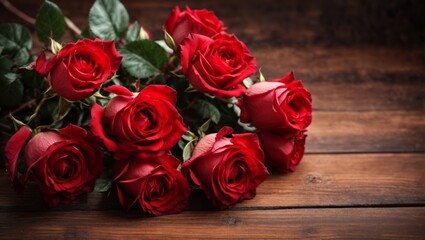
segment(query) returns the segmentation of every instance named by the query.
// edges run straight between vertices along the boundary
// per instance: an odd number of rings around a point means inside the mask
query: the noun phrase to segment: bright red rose
[[[106,41],[98,40],[85,39],[79,40],[75,43],[68,43],[46,64],[44,51],[39,57],[36,62],[36,66],[35,70],[42,76],[48,76],[51,87],[55,90],[57,94],[71,101],[77,101],[90,96],[97,91],[104,82],[118,70],[122,57],[117,51],[113,40]]]
[[[166,21],[164,27],[168,33],[172,36],[176,44],[179,45],[185,37],[186,38],[190,33],[194,33],[211,37],[217,33],[224,32],[226,29],[221,21],[215,16],[214,12],[203,9],[199,10],[192,10],[188,7],[182,12],[178,6],[176,6]]]
[[[102,152],[100,147],[96,138],[80,127],[71,124],[57,131],[47,131],[36,134],[25,146],[24,157],[27,170],[27,178],[32,177],[38,184],[45,200],[51,206],[55,206],[61,203],[66,204],[75,199],[78,195],[89,192],[93,190],[96,178],[101,175],[103,168]],[[7,149],[6,154],[8,161],[8,165],[11,171],[11,177],[16,170],[11,169],[16,165],[20,151],[24,146],[29,137],[31,132],[28,128],[24,127],[19,130],[9,141],[7,146],[13,146],[13,149]]]
[[[307,136],[303,132],[299,132],[295,134],[282,134],[271,132],[266,131],[262,131],[258,133],[262,146],[262,148],[266,156],[265,165],[271,169],[276,169],[281,173],[285,173],[289,171],[295,172],[296,167],[302,159],[304,153],[305,147],[305,141]]]
[[[139,159],[135,158],[123,161],[116,161],[113,168],[113,172],[118,192],[119,201],[124,208],[128,209],[138,202],[144,212],[148,212],[157,216],[159,215],[177,213],[181,212],[185,207],[191,191],[189,183],[177,169],[180,161],[171,155],[166,154],[155,157]]]
[[[309,126],[312,120],[312,102],[311,95],[304,87],[300,80],[295,81],[292,72],[281,79],[278,79],[265,82],[260,82],[253,85],[247,90],[246,95],[240,105],[242,111],[241,116],[241,121],[246,123],[251,122],[257,128],[261,130],[284,132],[294,132],[302,130]]]
[[[257,66],[255,59],[250,53],[245,44],[237,39],[234,35],[224,34],[224,33],[210,37],[194,34],[189,35],[181,44],[181,59],[182,69],[184,73],[188,78],[192,86],[199,91],[205,93],[221,98],[237,97],[242,95],[246,89],[241,83],[243,80],[256,72]]]
[[[105,146],[114,153],[115,159],[120,160],[127,159],[132,155],[136,155],[141,158],[161,155],[171,149],[179,140],[182,135],[186,130],[182,118],[175,107],[177,96],[176,91],[165,85],[149,85],[142,90],[136,97],[126,88],[118,86],[111,87],[106,90],[117,94],[104,109],[96,103],[93,107],[91,112],[92,118],[90,124],[93,133],[102,139]]]
[[[224,127],[216,134],[210,134],[204,137],[196,146],[190,159],[183,164],[182,169],[182,173],[196,185],[202,189],[215,206],[221,209],[228,208],[245,199],[251,199],[255,196],[257,187],[266,179],[269,174],[264,164],[264,155],[257,136],[251,133],[241,134],[234,134],[231,138],[225,137],[234,131],[229,127]]]

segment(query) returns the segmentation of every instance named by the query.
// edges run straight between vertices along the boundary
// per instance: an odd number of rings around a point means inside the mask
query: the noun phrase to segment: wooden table
[[[309,128],[305,157],[295,173],[270,176],[258,189],[255,199],[241,203],[231,210],[213,212],[203,196],[193,195],[190,208],[181,214],[158,217],[140,216],[137,211],[123,212],[115,199],[96,192],[81,198],[70,205],[49,209],[43,204],[37,187],[32,183],[22,195],[15,194],[4,171],[0,175],[0,238],[83,239],[110,238],[114,239],[135,238],[236,238],[249,239],[253,238],[374,239],[425,239],[425,25],[424,21],[425,5],[420,1],[338,1],[334,0],[310,1],[249,0],[195,1],[134,1],[126,0],[125,4],[132,20],[137,20],[157,37],[161,38],[161,26],[175,4],[183,6],[187,3],[191,8],[207,8],[215,11],[233,33],[247,43],[267,78],[276,78],[293,69],[313,95],[314,115],[312,124]],[[79,26],[87,26],[86,16],[93,1],[69,1],[56,1],[65,14]],[[33,17],[41,2],[19,0],[14,3]],[[20,21],[1,7],[0,21]]]

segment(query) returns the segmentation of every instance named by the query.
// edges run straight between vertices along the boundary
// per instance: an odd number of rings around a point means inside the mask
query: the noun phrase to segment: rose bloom
[[[261,131],[258,133],[262,147],[265,154],[265,165],[270,169],[275,169],[281,173],[286,173],[289,171],[295,172],[297,166],[302,159],[304,153],[305,147],[305,141],[307,136],[302,131],[294,134],[282,134],[271,132],[265,131]]]
[[[181,43],[181,59],[182,69],[184,73],[188,78],[192,86],[199,91],[205,93],[221,98],[237,97],[242,95],[246,89],[241,83],[243,80],[256,72],[257,66],[255,59],[250,53],[245,44],[237,39],[234,35],[224,34],[224,33],[209,37],[196,34],[192,34]]]
[[[201,139],[196,146],[190,159],[183,164],[181,172],[197,186],[201,188],[216,207],[220,209],[228,208],[245,199],[251,199],[255,196],[257,187],[266,179],[269,174],[264,164],[264,155],[256,135],[251,133],[241,134],[234,134],[233,137],[225,137],[234,131],[229,127],[224,127],[216,134],[210,134]]]
[[[138,202],[144,212],[148,212],[157,216],[159,215],[177,213],[181,212],[185,207],[191,191],[188,180],[176,169],[181,162],[171,155],[165,154],[155,157],[140,159],[134,158],[123,161],[116,161],[113,170],[120,203],[124,208],[128,209]]]
[[[300,80],[295,81],[294,75],[291,73],[280,79],[271,80],[266,82],[260,82],[253,85],[247,90],[246,95],[243,100],[239,105],[241,108],[241,121],[245,123],[251,122],[257,129],[270,131],[287,132],[304,130],[312,122],[312,102],[311,95],[304,87]]]
[[[73,200],[79,195],[93,191],[96,179],[101,175],[103,168],[102,152],[100,147],[96,138],[80,127],[71,124],[57,131],[49,131],[38,133],[29,141],[25,147],[24,154],[25,163],[27,170],[27,177],[32,177],[38,184],[45,200],[49,206],[55,206],[61,203],[67,204]],[[16,166],[17,156],[30,135],[25,134],[31,131],[25,127],[9,140],[7,147],[14,145],[16,148],[11,152],[6,150],[8,161],[8,168]],[[16,170],[9,169],[11,172]]]
[[[144,88],[136,97],[126,88],[119,86],[112,86],[105,90],[116,93],[118,96],[114,97],[104,109],[96,103],[93,107],[91,113],[92,117],[90,124],[93,133],[102,139],[106,148],[114,153],[115,159],[120,160],[129,158],[132,155],[137,155],[141,158],[160,155],[169,150],[177,143],[182,135],[186,130],[182,118],[175,107],[177,95],[175,90],[165,85],[149,85]]]
[[[97,91],[104,82],[117,71],[120,65],[122,57],[117,51],[113,40],[108,41],[84,39],[79,40],[75,43],[67,43],[46,65],[46,61],[44,52],[40,55],[36,62],[35,71],[39,73],[43,77],[47,76],[50,84],[57,94],[71,101],[77,101],[90,96]]]
[[[226,29],[221,21],[215,16],[214,12],[203,9],[199,10],[192,10],[188,7],[182,12],[177,5],[167,19],[164,26],[165,30],[172,36],[176,44],[179,45],[182,41],[185,38],[191,33],[195,33],[206,36],[211,37],[217,33],[224,32]]]

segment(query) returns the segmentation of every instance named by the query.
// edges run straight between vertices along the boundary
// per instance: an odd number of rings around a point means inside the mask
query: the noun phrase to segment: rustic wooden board
[[[284,175],[272,174],[257,190],[257,196],[252,200],[246,201],[236,206],[235,209],[268,209],[300,207],[314,207],[383,206],[409,206],[416,205],[425,206],[425,154],[308,154],[298,168],[296,172]],[[0,197],[0,211],[34,211],[47,210],[38,191],[38,187],[34,184],[30,184],[26,191],[19,195],[13,192],[6,175],[2,174],[0,178],[0,189],[4,189]],[[106,194],[92,193],[79,199],[70,205],[57,208],[57,210],[65,210],[78,209],[82,210],[99,209],[108,210],[121,208],[114,193],[107,199]],[[196,192],[192,197],[188,210],[199,209],[213,209],[204,195]]]
[[[307,154],[295,173],[284,175],[273,175],[258,188],[256,198],[242,203],[227,211],[209,211],[212,207],[200,192],[193,192],[188,210],[181,214],[155,218],[141,217],[136,210],[122,211],[113,192],[108,199],[105,194],[93,193],[78,199],[70,205],[49,209],[44,204],[34,182],[19,196],[11,188],[8,177],[4,172],[0,174],[0,238],[13,239],[31,238],[42,239],[50,238],[81,239],[106,238],[116,239],[129,238],[210,238],[359,239],[425,239],[425,57],[424,53],[425,25],[423,18],[425,2],[414,0],[409,1],[393,0],[357,1],[316,0],[312,1],[247,0],[242,3],[238,0],[199,1],[193,0],[135,1],[123,0],[132,21],[137,20],[158,39],[162,37],[162,25],[174,5],[212,9],[227,26],[229,31],[234,33],[249,46],[266,78],[276,78],[292,70],[313,94],[314,120],[308,131]],[[77,1],[55,0],[66,15],[83,28],[87,25],[87,17],[92,1]],[[33,17],[43,0],[13,0],[14,4]],[[0,23],[21,21],[0,6]],[[34,39],[37,54],[42,48],[41,43]],[[62,40],[70,40],[69,35]]]
[[[316,209],[291,209],[267,211],[263,210],[245,211],[192,212],[155,218],[142,218],[135,212],[125,214],[114,211],[71,211],[57,211],[33,213],[0,212],[0,233],[10,239],[116,239],[135,238],[140,239],[191,238],[222,238],[277,239],[364,239],[421,239],[425,234],[425,208],[348,208],[336,209],[332,208]]]
[[[411,111],[377,111],[355,112],[350,111],[344,112],[318,112],[313,112],[313,121],[311,125],[308,129],[307,147],[306,151],[312,153],[325,153],[336,152],[340,153],[349,152],[423,152],[425,149],[425,112]]]

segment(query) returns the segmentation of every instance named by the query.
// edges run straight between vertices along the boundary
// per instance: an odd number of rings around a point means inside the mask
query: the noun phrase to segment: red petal
[[[117,151],[118,147],[117,144],[107,137],[104,130],[102,125],[103,119],[103,115],[104,111],[102,107],[98,104],[94,104],[91,110],[91,119],[89,125],[94,135],[95,135],[101,139],[106,147],[111,151],[113,152]]]
[[[117,85],[113,85],[104,89],[105,91],[119,95],[127,96],[131,96],[132,97],[133,95],[131,91],[125,87]]]
[[[36,61],[34,70],[41,76],[44,77],[47,75],[46,66],[46,58],[44,50],[39,56]]]
[[[22,127],[10,138],[6,145],[5,149],[5,153],[7,160],[6,167],[10,174],[10,177],[15,187],[18,191],[23,189],[23,185],[19,180],[17,174],[17,164],[19,155],[22,149],[25,145],[27,141],[31,138],[32,130],[28,127]]]

